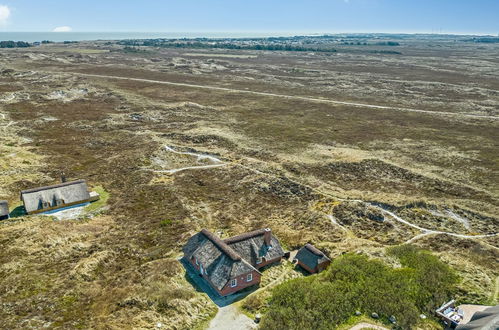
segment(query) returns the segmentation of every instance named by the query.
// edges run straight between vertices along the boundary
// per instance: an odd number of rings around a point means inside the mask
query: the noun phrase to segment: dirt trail
[[[256,329],[257,326],[252,319],[245,315],[239,312],[236,306],[232,304],[227,306],[219,308],[219,310],[215,317],[212,319],[209,325],[208,330],[239,330]]]
[[[344,226],[339,223],[333,215],[327,215],[326,217],[330,220],[333,225],[339,226],[342,230],[347,231],[348,231]]]
[[[196,157],[198,162],[205,159],[209,160],[216,164],[205,165],[191,166],[173,169],[163,170],[155,170],[152,172],[159,173],[165,173],[172,174],[183,171],[188,170],[206,169],[220,167],[228,165],[224,163],[219,159],[213,156],[208,155],[189,152],[181,152],[176,150],[169,146],[165,146],[165,150],[176,154],[193,156]]]
[[[422,237],[429,235],[443,234],[466,239],[472,239],[492,237],[499,235],[498,233],[479,235],[466,235],[449,232],[433,230],[421,227],[406,220],[400,217],[394,213],[374,203],[368,202],[361,200],[357,200],[337,198],[305,184],[291,180],[300,185],[305,186],[322,195],[335,198],[341,201],[350,202],[357,202],[369,205],[380,210],[383,214],[388,215],[396,221],[421,231],[422,233],[409,239],[406,243],[410,243]],[[165,146],[165,150],[178,154],[194,156],[198,158],[198,161],[202,159],[209,159],[212,161],[221,164],[205,165],[195,166],[166,170],[158,170],[154,172],[174,173],[185,170],[192,169],[199,169],[216,167],[228,165],[228,163],[224,163],[219,159],[215,157],[203,154],[188,152],[183,152],[177,151],[168,146]],[[276,177],[274,175],[257,170],[245,165],[234,163],[232,165],[243,167],[260,175],[264,175],[272,177]],[[326,215],[332,224],[340,226],[343,229],[347,231],[332,215]]]
[[[497,276],[495,280],[495,289],[492,295],[491,299],[493,303],[499,303],[499,276]]]
[[[411,238],[408,242],[430,234],[443,234],[465,239],[474,238],[484,238],[498,236],[499,233],[488,234],[478,235],[467,235],[450,232],[441,231],[424,228],[414,224],[400,217],[394,213],[376,204],[360,200],[340,199],[342,201],[346,201],[363,203],[371,206],[378,209],[384,214],[388,215],[396,221],[404,224],[419,230],[423,232],[423,233]]]
[[[384,209],[376,205],[371,203],[366,203],[377,208],[384,213],[389,215],[397,221],[417,229],[424,232],[422,233],[427,235],[432,234],[443,234],[465,239],[472,238],[482,238],[493,237],[499,235],[499,233],[488,234],[478,235],[468,235],[460,234],[449,232],[427,229],[411,223],[401,218],[392,212]],[[420,237],[424,235],[418,235]],[[414,240],[417,236],[413,238]]]
[[[349,329],[350,330],[354,330],[369,329],[384,330],[388,330],[388,328],[372,324],[366,322],[362,322],[362,323],[357,324]]]
[[[123,80],[135,81],[168,85],[202,89],[215,90],[236,93],[257,95],[302,100],[307,101],[332,104],[353,106],[355,107],[375,109],[400,111],[409,112],[413,112],[425,114],[461,117],[466,117],[480,119],[486,119],[499,120],[499,117],[494,116],[456,113],[452,112],[436,111],[390,106],[385,106],[352,102],[341,101],[323,98],[302,96],[279,94],[267,92],[261,92],[248,90],[244,90],[222,87],[215,86],[184,83],[156,80],[108,75],[89,74],[70,72],[57,72],[53,71],[52,73],[63,74],[72,74],[84,77],[88,77]]]

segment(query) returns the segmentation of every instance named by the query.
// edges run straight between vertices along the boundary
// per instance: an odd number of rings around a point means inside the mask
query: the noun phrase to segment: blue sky
[[[0,31],[18,31],[43,32],[52,31],[56,28],[78,32],[102,31],[109,32],[128,31],[143,32],[276,32],[333,33],[356,32],[424,32],[491,34],[497,35],[499,31],[499,0],[301,0],[119,0],[0,0]]]

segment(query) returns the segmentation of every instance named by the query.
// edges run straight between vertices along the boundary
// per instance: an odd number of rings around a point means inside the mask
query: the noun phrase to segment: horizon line
[[[378,31],[374,32],[327,32],[299,31],[254,31],[246,30],[244,31],[69,31],[65,32],[43,31],[0,31],[0,33],[51,33],[65,35],[63,34],[82,33],[132,33],[145,34],[149,33],[153,34],[170,33],[183,34],[181,33],[192,34],[214,34],[218,33],[231,34],[249,34],[253,33],[258,34],[272,35],[277,37],[280,34],[286,34],[286,36],[308,36],[339,35],[361,35],[365,34],[382,35],[421,35],[444,36],[485,36],[498,37],[499,34],[486,33],[458,32],[446,32],[448,33],[440,32],[441,33],[416,31],[414,32],[382,32]]]

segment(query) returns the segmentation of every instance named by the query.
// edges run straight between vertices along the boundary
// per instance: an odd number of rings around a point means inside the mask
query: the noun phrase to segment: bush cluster
[[[449,267],[428,252],[420,250],[412,246],[401,246],[390,249],[388,253],[400,260],[402,268],[393,268],[378,260],[372,260],[363,255],[347,254],[336,259],[326,271],[317,276],[292,280],[275,288],[269,303],[268,311],[262,321],[262,329],[329,329],[347,321],[358,310],[369,315],[374,312],[386,320],[391,316],[395,316],[397,324],[404,329],[412,328],[418,321],[418,315],[422,312],[428,312],[451,296],[455,288],[457,278]]]
[[[29,47],[32,45],[28,43],[23,41],[0,41],[0,48],[20,48]]]
[[[177,42],[158,40],[146,40],[142,41],[132,40],[119,41],[118,44],[129,46],[145,46],[167,48],[182,48],[205,49],[226,49],[249,50],[259,50],[282,51],[302,51],[325,52],[337,52],[334,48],[302,46],[298,45],[288,44],[266,43],[244,44],[224,42],[214,42],[192,41],[177,41]]]

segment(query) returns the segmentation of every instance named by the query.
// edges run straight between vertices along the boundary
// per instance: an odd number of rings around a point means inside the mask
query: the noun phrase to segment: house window
[[[231,282],[231,287],[236,287],[237,285],[237,279],[232,279]]]
[[[260,256],[258,259],[257,257],[256,264],[261,264],[262,263],[262,259]]]
[[[63,205],[64,203],[63,199],[56,199],[55,204],[57,206]]]
[[[50,207],[50,203],[48,202],[42,202],[42,208],[45,209]]]
[[[247,280],[246,278],[247,282],[251,282],[253,278],[253,274],[251,273],[247,275]]]
[[[199,263],[196,257],[195,259],[195,264],[199,266]]]

